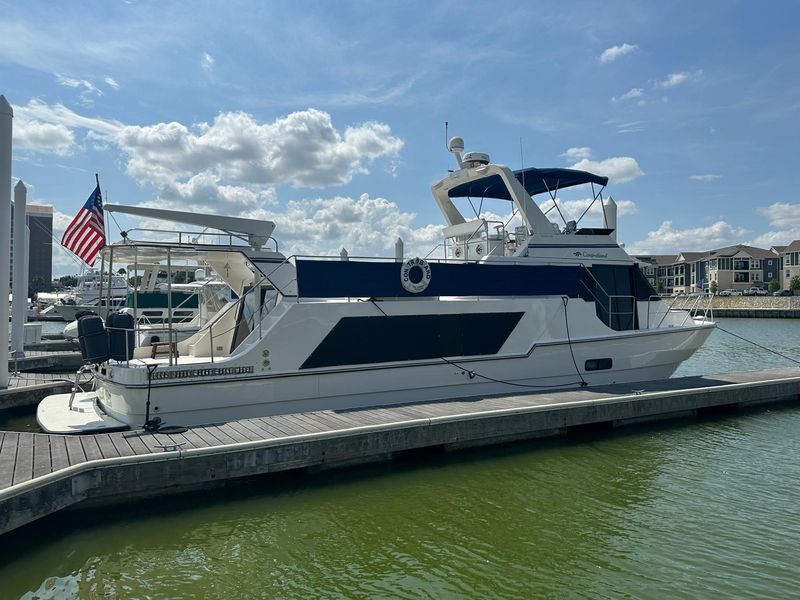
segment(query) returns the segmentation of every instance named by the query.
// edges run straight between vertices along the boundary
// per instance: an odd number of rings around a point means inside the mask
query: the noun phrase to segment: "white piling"
[[[9,314],[8,298],[9,294],[10,262],[10,230],[11,196],[12,131],[13,111],[5,96],[0,95],[0,388],[8,388],[8,346],[9,332],[8,328]]]
[[[615,242],[617,239],[617,203],[610,197],[605,203],[604,213],[605,217],[605,227],[613,230],[610,235]]]
[[[13,286],[12,284],[13,301],[12,305],[11,346],[13,357],[24,357],[24,324],[26,320],[27,300],[27,294],[28,288],[26,276],[26,269],[28,249],[26,242],[26,231],[27,189],[21,179],[14,188],[14,245]]]

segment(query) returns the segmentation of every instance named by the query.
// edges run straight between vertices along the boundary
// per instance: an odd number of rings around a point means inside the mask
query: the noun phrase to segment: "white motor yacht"
[[[106,205],[107,210],[216,228],[229,235],[228,243],[206,244],[198,237],[186,236],[180,243],[133,241],[129,235],[102,251],[109,270],[117,262],[194,260],[208,267],[235,292],[236,300],[227,304],[187,340],[166,344],[163,355],[144,347],[114,359],[100,351],[95,359],[93,389],[78,393],[49,396],[40,403],[36,416],[41,427],[51,433],[75,433],[123,428],[193,425],[275,414],[514,393],[666,378],[701,346],[715,326],[712,320],[674,309],[654,291],[633,260],[617,242],[615,204],[601,196],[608,179],[584,171],[530,168],[515,172],[480,153],[463,154],[463,142],[455,137],[450,143],[458,168],[432,186],[434,199],[444,217],[444,258],[401,257],[381,258],[285,256],[269,246],[275,223],[155,209]],[[580,228],[572,221],[557,226],[532,199],[547,192],[554,199],[560,189],[587,184],[604,211],[603,228]],[[453,202],[457,198],[510,200],[523,223],[512,231],[479,215],[468,221]]]
[[[106,314],[110,310],[115,310],[124,306],[130,287],[126,278],[119,274],[111,272],[106,273],[102,277],[100,269],[90,269],[78,276],[77,285],[70,291],[69,295],[63,297],[54,306],[54,310],[66,321],[74,321],[77,313],[87,311]]]

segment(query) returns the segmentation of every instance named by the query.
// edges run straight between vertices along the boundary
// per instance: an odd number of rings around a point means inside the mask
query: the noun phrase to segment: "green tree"
[[[791,291],[795,291],[800,290],[800,275],[794,275],[790,280],[789,288]]]
[[[664,292],[664,285],[663,281],[659,279],[659,280],[656,281],[656,292],[660,294]]]
[[[73,287],[77,285],[77,277],[72,275],[67,275],[59,278],[59,283],[61,287]]]
[[[773,279],[769,281],[768,286],[768,291],[772,293],[773,292],[778,291],[780,288],[780,284],[778,280],[777,279]]]
[[[712,281],[710,284],[709,290],[711,294],[716,295],[716,294],[718,290],[718,285],[716,281]]]

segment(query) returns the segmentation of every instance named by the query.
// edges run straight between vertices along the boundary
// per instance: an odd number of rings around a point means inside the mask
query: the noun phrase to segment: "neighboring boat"
[[[178,257],[208,266],[237,296],[188,339],[157,349],[136,348],[132,358],[120,340],[126,332],[110,331],[113,359],[96,336],[82,340],[95,363],[93,391],[46,397],[37,408],[37,421],[46,432],[71,433],[129,427],[203,424],[264,415],[508,393],[666,378],[701,345],[715,327],[711,319],[693,319],[688,311],[673,310],[658,297],[631,257],[617,244],[615,204],[600,194],[608,179],[587,172],[563,169],[527,169],[515,172],[479,153],[462,154],[463,142],[455,137],[450,144],[459,168],[432,186],[434,198],[446,221],[443,259],[285,256],[266,247],[275,223],[164,210],[105,205],[107,210],[210,227],[247,241],[247,245],[201,243],[198,236],[184,243],[132,241],[129,237],[102,250],[106,265],[165,256],[168,265]],[[603,228],[580,228],[570,220],[562,228],[549,220],[531,196],[588,183],[605,213]],[[523,223],[512,232],[480,216],[467,222],[452,200],[467,197],[511,200]]]
[[[174,315],[171,329],[174,341],[181,341],[196,333],[205,322],[220,310],[231,300],[229,287],[221,280],[213,278],[206,278],[204,269],[198,269],[195,280],[189,283],[171,285],[171,300],[174,306],[171,312],[167,306],[167,285],[162,283],[155,287],[156,291],[146,291],[140,292],[136,289],[128,295],[127,302],[114,309],[120,312],[130,314],[137,324],[136,347],[147,346],[167,340],[170,332],[169,315]],[[67,324],[63,332],[64,337],[71,340],[78,338],[78,324],[76,320]],[[106,320],[107,310],[93,311],[90,306],[86,312],[96,314]]]
[[[91,269],[78,276],[77,285],[71,290],[69,294],[61,297],[58,303],[54,304],[54,311],[66,321],[73,321],[77,312],[91,311],[105,316],[109,310],[116,310],[124,305],[130,289],[127,279],[122,275],[114,273],[108,273],[102,278],[99,269]]]

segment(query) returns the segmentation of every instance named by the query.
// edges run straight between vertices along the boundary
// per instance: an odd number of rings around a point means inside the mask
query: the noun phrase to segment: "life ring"
[[[407,260],[403,265],[401,269],[401,282],[402,286],[406,291],[417,294],[423,292],[428,286],[432,278],[432,274],[430,266],[426,260],[417,257]],[[413,272],[418,270],[422,275]]]

